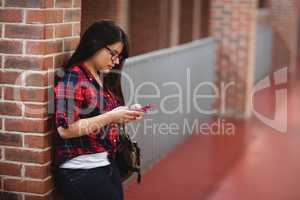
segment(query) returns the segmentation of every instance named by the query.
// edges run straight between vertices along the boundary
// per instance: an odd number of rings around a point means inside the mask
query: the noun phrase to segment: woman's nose
[[[119,58],[117,58],[114,60],[114,64],[119,64],[120,62]]]

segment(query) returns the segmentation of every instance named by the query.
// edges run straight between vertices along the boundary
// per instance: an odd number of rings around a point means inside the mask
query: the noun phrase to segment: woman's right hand
[[[109,113],[111,117],[112,122],[117,123],[126,123],[134,121],[137,119],[141,119],[141,118],[144,114],[143,112],[139,111],[130,110],[129,107],[125,106],[120,106],[110,111],[109,112]]]

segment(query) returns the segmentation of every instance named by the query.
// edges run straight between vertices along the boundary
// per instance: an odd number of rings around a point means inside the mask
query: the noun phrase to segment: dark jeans
[[[107,166],[93,168],[91,169],[58,169],[56,175],[56,181],[58,189],[61,191],[64,197],[64,200],[123,200],[123,191],[122,184],[120,178],[119,171],[114,161],[111,161],[111,164]]]

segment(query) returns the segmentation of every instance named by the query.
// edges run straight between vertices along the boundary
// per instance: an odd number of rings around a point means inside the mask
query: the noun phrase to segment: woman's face
[[[97,70],[98,70],[101,72],[107,73],[113,68],[115,64],[119,64],[120,61],[119,56],[121,53],[123,49],[123,43],[121,42],[116,42],[116,43],[109,45],[108,45],[104,48],[100,49],[92,58],[92,61]]]

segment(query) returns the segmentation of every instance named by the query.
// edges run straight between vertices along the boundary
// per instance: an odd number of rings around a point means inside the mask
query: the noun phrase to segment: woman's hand
[[[139,111],[132,110],[130,109],[126,106],[120,106],[108,112],[110,114],[112,122],[117,123],[126,123],[141,119],[144,114],[143,112]]]
[[[130,110],[133,110],[138,111],[142,109],[142,105],[140,104],[134,104],[130,106]],[[136,120],[139,120],[143,117],[144,113],[143,111],[143,115],[139,116],[141,117],[136,118]]]

